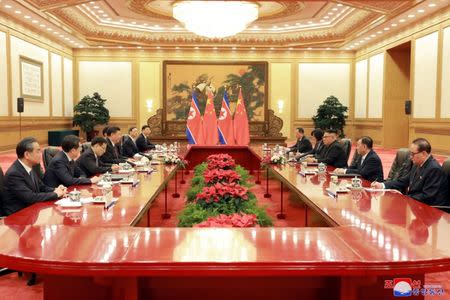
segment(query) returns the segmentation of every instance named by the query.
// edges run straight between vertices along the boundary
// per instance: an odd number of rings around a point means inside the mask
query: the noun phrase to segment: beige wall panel
[[[441,91],[441,118],[450,118],[450,27],[446,27],[443,31],[443,40],[442,63],[442,70]]]
[[[368,114],[368,118],[382,118],[383,87],[384,65],[384,54],[382,53],[377,55],[370,57],[369,62],[369,79]]]
[[[332,95],[338,98],[343,105],[348,106],[349,104],[349,99],[350,67],[350,63],[299,63],[298,100],[298,107],[297,116],[300,118],[310,118],[316,114],[318,108],[328,96]]]
[[[162,108],[161,93],[162,93],[161,86],[162,88],[161,79],[161,62],[140,62],[139,65],[139,112],[138,127],[146,124],[149,117],[155,114],[157,109]],[[149,107],[150,103],[154,106]]]
[[[109,109],[111,117],[132,117],[132,62],[118,62],[96,61],[80,61],[78,78],[79,82],[79,92],[80,98],[86,95],[91,95],[95,92],[98,92],[103,98],[107,99],[106,106]]]
[[[62,106],[63,102],[63,98],[62,65],[62,60],[61,56],[53,53],[51,53],[51,77],[52,99],[52,116],[63,116],[63,110]]]
[[[8,89],[7,66],[6,43],[6,35],[4,32],[0,32],[0,116],[8,116],[8,107],[9,103],[8,98]]]
[[[414,118],[435,118],[436,96],[437,64],[438,46],[438,32],[434,32],[421,38],[420,38],[415,41],[415,52],[413,57],[415,57],[414,79],[413,110],[413,114]]]
[[[36,61],[42,62],[43,66],[43,83],[42,87],[43,91],[43,102],[36,102],[26,101],[24,112],[21,116],[49,116],[49,97],[50,93],[49,88],[49,59],[48,50],[44,49],[13,36],[11,36],[10,48],[11,58],[11,69],[12,91],[12,99],[15,99],[21,96],[20,73],[19,57],[22,56],[32,59]],[[13,114],[18,115],[16,106],[16,101],[13,101]]]
[[[275,114],[280,117],[283,121],[283,127],[281,131],[283,136],[290,137],[291,135],[291,109],[292,105],[291,100],[291,63],[271,63],[269,67],[270,72],[269,79],[270,80],[269,91],[270,94],[269,107],[274,110]],[[278,103],[279,99],[283,103],[283,107],[281,113],[279,110]]]
[[[73,108],[74,104],[73,93],[73,61],[70,59],[64,58],[63,62],[64,70],[64,116],[73,116]]]
[[[367,118],[366,112],[367,102],[367,73],[368,63],[367,59],[366,59],[356,62],[355,79],[355,118]]]

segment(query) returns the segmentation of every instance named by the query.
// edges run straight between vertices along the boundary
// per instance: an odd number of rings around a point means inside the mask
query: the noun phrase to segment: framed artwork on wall
[[[235,62],[205,62],[183,61],[163,61],[163,122],[170,128],[178,127],[181,134],[185,125],[192,97],[193,90],[195,91],[199,104],[202,115],[206,104],[207,96],[205,90],[201,91],[195,88],[202,83],[211,84],[215,90],[214,104],[216,109],[216,113],[220,112],[221,105],[224,92],[226,90],[229,96],[230,104],[230,108],[233,114],[238,99],[239,89],[241,87],[250,123],[255,125],[259,124],[263,127],[267,119],[268,97],[268,63],[263,61],[245,62],[241,61]]]
[[[43,63],[29,58],[24,56],[19,56],[20,72],[20,93],[23,98],[28,101],[40,102],[44,102],[43,89]]]

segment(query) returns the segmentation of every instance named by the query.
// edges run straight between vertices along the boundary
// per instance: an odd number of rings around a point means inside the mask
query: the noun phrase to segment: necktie
[[[96,165],[98,168],[98,157],[96,156],[95,155]]]
[[[116,146],[113,146],[115,158],[118,158],[118,150]]]
[[[74,173],[74,170],[75,164],[74,160],[70,160],[72,161],[69,161],[69,165],[71,174],[73,177]]]

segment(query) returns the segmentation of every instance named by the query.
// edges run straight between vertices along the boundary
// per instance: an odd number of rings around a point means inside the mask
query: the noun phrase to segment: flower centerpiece
[[[196,203],[203,207],[209,206],[210,204],[219,203],[233,202],[239,212],[241,203],[248,200],[248,194],[247,196],[248,189],[236,183],[216,183],[215,185],[209,186],[204,187],[201,193],[198,194],[196,198]]]
[[[188,163],[188,161],[184,160],[180,155],[172,154],[166,154],[163,158],[163,163],[168,165],[172,165],[175,164],[184,169],[185,169]]]
[[[210,217],[205,221],[201,223],[194,225],[194,227],[236,227],[240,228],[249,227],[260,227],[257,223],[257,216],[254,214],[245,214],[236,213],[229,215],[221,214],[214,217]]]
[[[207,157],[207,168],[211,170],[212,169],[220,169],[229,170],[235,168],[236,166],[235,160],[229,155],[227,154],[214,154],[216,155],[211,155]]]
[[[286,164],[287,161],[285,156],[281,154],[277,153],[276,153],[271,156],[269,156],[269,155],[263,158],[261,162],[261,166],[263,166],[263,167],[271,164],[274,165],[281,165]]]
[[[233,170],[213,169],[206,169],[203,175],[205,183],[208,184],[213,184],[219,182],[235,183],[239,183],[241,177],[237,172]]]

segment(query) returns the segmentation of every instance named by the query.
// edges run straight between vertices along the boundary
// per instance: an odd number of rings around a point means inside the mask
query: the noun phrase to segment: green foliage
[[[201,223],[201,222],[205,221],[208,217],[217,215],[218,213],[202,209],[201,207],[194,203],[188,203],[185,208],[185,209],[182,210],[178,216],[179,220],[178,227],[191,227],[195,224]]]
[[[197,165],[194,169],[194,176],[203,176],[204,171],[207,169],[207,164],[205,161],[204,163]]]
[[[239,165],[236,165],[235,170],[241,177],[240,182],[241,185],[246,187],[248,188],[254,185],[250,183],[249,180],[251,177],[246,169]]]
[[[327,129],[333,129],[340,130],[341,137],[345,137],[343,129],[346,123],[347,114],[344,114],[348,111],[348,107],[342,105],[337,98],[333,96],[329,96],[317,110],[317,114],[312,118],[316,128]]]
[[[192,185],[190,189],[186,192],[186,196],[189,203],[190,202],[194,201],[198,193],[201,193],[203,189],[204,185],[203,179],[202,178],[202,182],[196,185]]]
[[[106,99],[101,98],[101,95],[95,92],[92,97],[88,95],[84,96],[79,103],[74,106],[73,126],[79,126],[84,132],[88,133],[93,131],[95,126],[102,124],[107,124],[110,118],[109,111],[105,106]]]

